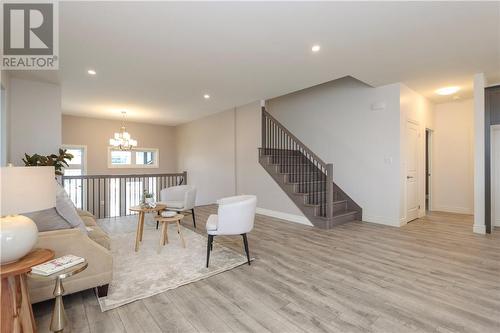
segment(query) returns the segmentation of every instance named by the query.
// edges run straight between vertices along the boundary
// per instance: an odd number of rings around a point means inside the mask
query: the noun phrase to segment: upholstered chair
[[[255,195],[241,195],[239,196],[230,197],[218,200],[218,214],[214,214],[210,215],[207,221],[206,226],[208,236],[207,253],[207,258],[206,267],[209,267],[209,260],[213,242],[214,236],[223,235],[240,235],[243,237],[244,247],[247,257],[248,265],[250,265],[249,247],[248,246],[247,233],[253,230],[257,199]]]
[[[178,211],[179,213],[184,212],[191,212],[193,219],[194,228],[196,229],[196,225],[195,214],[194,210],[196,197],[196,189],[194,186],[186,185],[181,185],[165,188],[160,191],[160,197],[161,203],[166,205],[168,210]],[[158,221],[157,223],[157,230],[158,228]]]

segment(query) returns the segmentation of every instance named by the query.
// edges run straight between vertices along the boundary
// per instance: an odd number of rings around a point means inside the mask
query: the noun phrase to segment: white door
[[[418,183],[418,158],[419,126],[412,122],[407,122],[407,128],[406,132],[407,138],[406,142],[407,142],[406,152],[407,156],[406,161],[406,197],[407,217],[406,221],[408,222],[418,218],[419,208]]]
[[[492,219],[492,225],[496,226],[500,226],[500,126],[493,126],[491,133],[491,197]]]

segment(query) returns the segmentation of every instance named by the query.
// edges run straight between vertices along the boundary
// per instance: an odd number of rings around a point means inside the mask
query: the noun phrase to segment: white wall
[[[401,139],[400,144],[401,153],[400,176],[400,224],[404,224],[408,222],[407,216],[406,197],[406,186],[407,182],[406,177],[406,157],[407,153],[406,130],[409,121],[418,125],[419,129],[418,160],[418,197],[420,208],[418,216],[421,217],[425,215],[425,128],[433,129],[434,125],[433,120],[433,106],[428,100],[405,85],[401,83],[400,88],[400,110],[401,114],[400,121],[400,135]]]
[[[57,152],[61,144],[61,96],[60,87],[53,84],[41,82],[25,80],[11,77],[10,82],[10,152],[9,161],[16,165],[23,165],[22,159],[25,153],[32,154],[36,153],[45,155]]]
[[[234,195],[236,186],[235,179],[235,136],[234,127],[235,121],[234,110],[228,110],[176,127],[176,135],[178,158],[178,171],[188,171],[188,183],[197,187],[197,205],[214,204],[218,198]]]
[[[267,101],[271,113],[312,150],[326,162],[334,165],[334,181],[363,208],[363,220],[397,226],[400,222],[400,84],[394,84],[373,88],[353,78],[348,77]],[[374,103],[386,105],[382,110],[371,110]]]
[[[473,99],[468,100],[437,104],[434,108],[435,126],[433,136],[433,164],[432,173],[433,177],[432,196],[432,209],[438,211],[444,211],[457,213],[472,214],[474,210],[474,154],[473,150],[474,140],[474,106]]]

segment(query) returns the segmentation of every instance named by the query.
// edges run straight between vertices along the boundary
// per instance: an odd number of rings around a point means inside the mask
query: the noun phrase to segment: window
[[[135,148],[131,151],[123,151],[116,149],[112,147],[108,147],[108,168],[158,168],[159,162],[159,150],[155,148]]]
[[[73,154],[73,159],[70,161],[68,161],[68,167],[64,167],[64,175],[69,176],[73,176],[84,175],[86,171],[86,146],[65,145],[61,148],[67,150],[67,153]]]
[[[131,163],[131,152],[129,151],[118,151],[112,150],[111,153],[111,163],[114,165],[130,165]]]

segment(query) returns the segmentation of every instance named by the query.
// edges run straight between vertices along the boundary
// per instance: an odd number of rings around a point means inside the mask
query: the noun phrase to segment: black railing
[[[183,184],[187,184],[187,172],[182,173],[160,174],[107,175],[62,176],[62,184],[71,199],[77,208],[87,210],[99,218],[122,216],[131,214],[130,207],[140,204],[143,196],[143,192],[153,193],[158,201],[160,200],[160,191],[164,188]]]
[[[262,107],[262,147],[259,154],[270,155],[274,163],[281,165],[281,173],[288,174],[288,183],[294,183],[298,192],[307,194],[307,203],[311,204],[318,205],[318,210],[317,215],[328,218],[332,218],[333,190],[333,165],[326,163],[313,152],[278,121]]]

